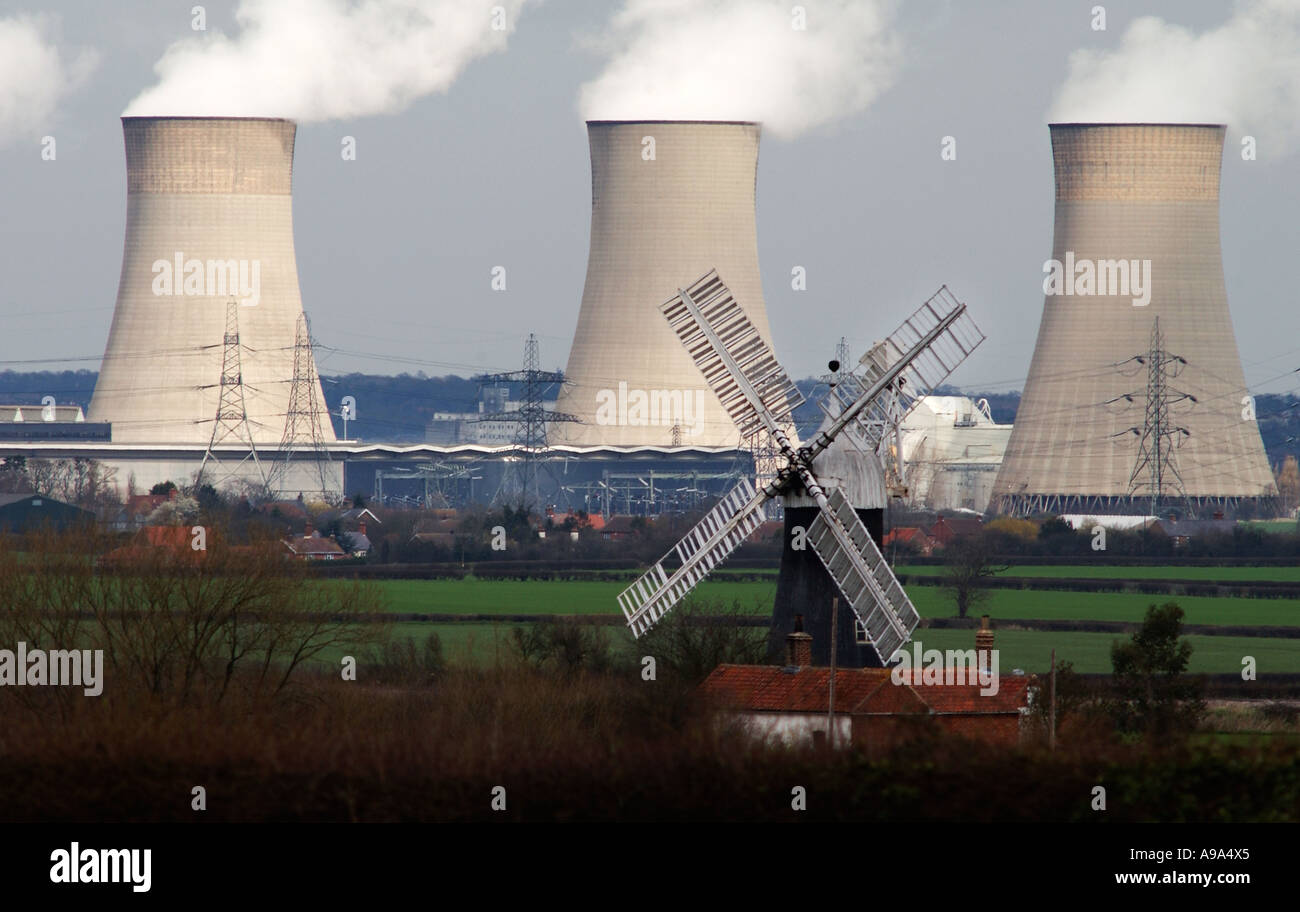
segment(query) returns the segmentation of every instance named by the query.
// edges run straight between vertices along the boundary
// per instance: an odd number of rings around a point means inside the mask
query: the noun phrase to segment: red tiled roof
[[[635,531],[637,527],[633,523],[638,517],[626,514],[612,515],[603,525],[601,531],[610,534],[629,534]]]
[[[838,669],[836,673],[835,711],[853,713],[1018,713],[1027,703],[1027,691],[1033,679],[1022,675],[1000,675],[998,694],[981,695],[979,683],[926,685],[894,684],[891,669]],[[803,668],[793,672],[777,666],[724,665],[717,667],[700,686],[700,692],[706,700],[721,708],[761,712],[825,712],[828,708],[830,669],[825,667]]]
[[[803,668],[793,673],[777,666],[724,665],[718,666],[699,687],[705,699],[720,707],[758,711],[824,712],[828,710],[830,668]],[[837,669],[835,701],[837,711],[847,711],[857,704],[890,673],[885,669]]]
[[[997,694],[983,694],[979,683],[970,670],[966,672],[966,683],[924,684],[922,668],[898,673],[904,684],[896,685],[890,679],[889,686],[896,688],[906,688],[934,713],[1015,713],[1028,704],[1027,692],[1033,681],[1031,677],[1023,675],[999,675]],[[871,694],[855,711],[868,713],[897,711],[890,706],[894,701],[880,690]]]
[[[976,533],[982,529],[982,520],[977,517],[957,517],[947,518],[940,516],[929,531],[930,537],[943,544],[949,543],[952,539]]]
[[[304,537],[300,536],[284,541],[290,550],[299,555],[308,554],[342,554],[343,550],[334,539],[319,537]]]
[[[572,512],[550,514],[549,518],[553,521],[556,527],[561,527],[566,521],[573,519],[574,529],[590,528],[599,530],[604,524],[604,518],[599,514],[588,514],[584,517]]]

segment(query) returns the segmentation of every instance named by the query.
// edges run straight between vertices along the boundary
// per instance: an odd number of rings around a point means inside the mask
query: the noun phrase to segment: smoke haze
[[[38,137],[52,126],[51,121],[61,99],[85,80],[97,63],[97,55],[90,51],[82,51],[67,60],[53,40],[54,20],[44,16],[19,15],[0,19],[0,148],[30,137]]]
[[[504,49],[525,0],[243,0],[237,9],[238,33],[229,37],[212,27],[171,44],[154,68],[161,81],[131,102],[125,113],[130,116],[276,116],[307,122],[398,112],[424,95],[446,91],[471,60]]]
[[[1300,0],[1249,0],[1239,3],[1223,24],[1199,33],[1152,16],[1134,20],[1114,51],[1079,50],[1071,55],[1068,76],[1051,109],[1050,119],[1057,122],[1208,122],[1228,124],[1234,133],[1254,134],[1261,139],[1261,157],[1272,146],[1274,151],[1294,149],[1300,137]]]
[[[581,88],[580,109],[585,119],[676,119],[761,120],[769,133],[787,138],[867,108],[893,81],[901,60],[900,46],[891,29],[893,3],[870,0],[823,0],[792,8],[792,3],[748,0],[628,0],[603,33],[588,43],[609,60],[601,75]],[[799,30],[795,10],[805,10],[805,28]]]

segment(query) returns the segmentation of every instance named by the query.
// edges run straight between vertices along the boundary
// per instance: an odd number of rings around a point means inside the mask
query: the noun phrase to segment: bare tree
[[[992,558],[990,539],[981,532],[953,540],[944,548],[944,556],[947,573],[947,590],[956,603],[958,617],[966,618],[972,609],[988,597],[987,582],[989,578],[1008,569],[1006,565],[996,565]]]

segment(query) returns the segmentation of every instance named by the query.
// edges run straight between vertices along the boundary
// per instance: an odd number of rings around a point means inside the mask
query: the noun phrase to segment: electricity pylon
[[[299,314],[295,336],[292,378],[284,433],[279,446],[277,462],[273,480],[276,487],[283,489],[289,476],[294,451],[311,450],[318,482],[320,495],[328,500],[333,493],[329,481],[330,454],[326,446],[322,426],[322,413],[318,397],[320,386],[314,362],[309,324],[305,314]]]
[[[538,474],[547,450],[547,424],[555,422],[578,422],[577,416],[548,410],[543,405],[545,391],[549,387],[563,382],[563,372],[541,371],[538,342],[535,335],[530,333],[526,342],[523,370],[481,375],[475,378],[482,385],[504,383],[521,385],[522,398],[520,407],[515,410],[481,415],[477,421],[507,422],[516,424],[513,446],[513,458],[505,463],[501,483],[493,499],[493,503],[516,503],[531,507],[540,505],[540,492],[538,488]]]
[[[1169,499],[1186,505],[1186,494],[1175,456],[1176,449],[1190,433],[1186,428],[1175,424],[1171,418],[1170,405],[1183,400],[1196,401],[1195,397],[1169,387],[1168,380],[1176,376],[1187,363],[1185,359],[1164,349],[1157,317],[1151,333],[1148,353],[1135,359],[1140,363],[1145,362],[1148,375],[1144,424],[1140,431],[1136,427],[1129,430],[1140,436],[1137,459],[1130,480],[1130,497],[1144,486],[1149,492],[1151,515],[1159,516],[1163,500]]]
[[[219,388],[219,401],[212,433],[195,478],[195,489],[205,483],[205,473],[212,473],[208,482],[216,487],[233,478],[243,477],[242,466],[251,460],[262,484],[267,485],[267,476],[258,457],[247,415],[241,364],[241,347],[238,323],[239,304],[233,297],[228,300],[223,345],[223,357]],[[246,453],[235,462],[223,463],[216,448],[233,439],[235,443],[248,447]]]

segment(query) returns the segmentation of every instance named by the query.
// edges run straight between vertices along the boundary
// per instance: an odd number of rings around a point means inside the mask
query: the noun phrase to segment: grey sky
[[[1019,389],[1028,368],[1043,300],[1042,263],[1051,253],[1053,180],[1046,116],[1076,48],[1116,46],[1133,15],[1157,15],[1195,30],[1214,26],[1231,10],[1228,2],[1109,3],[1106,32],[1089,27],[1091,2],[952,3],[909,0],[896,15],[905,55],[896,83],[866,111],[788,141],[765,136],[759,163],[758,227],[765,296],[778,354],[795,377],[820,372],[842,334],[857,354],[945,282],[965,301],[990,339],[953,379],[968,389]],[[506,51],[472,61],[447,94],[423,98],[399,114],[299,126],[295,174],[295,236],[303,299],[319,343],[379,357],[325,354],[321,371],[467,373],[517,367],[527,332],[538,333],[546,367],[563,367],[582,295],[590,214],[590,179],[585,130],[577,109],[579,87],[600,72],[603,62],[576,37],[600,29],[617,5],[551,0],[525,9]],[[43,0],[39,11],[58,14],[60,46],[95,48],[101,59],[89,81],[64,99],[46,132],[58,139],[58,161],[41,161],[39,135],[0,148],[0,369],[96,368],[108,333],[120,267],[125,210],[125,174],[119,116],[131,99],[154,82],[153,64],[171,42],[189,33],[191,2]],[[1300,316],[1289,279],[1300,242],[1298,158],[1261,147],[1258,161],[1242,162],[1231,125],[1223,168],[1222,241],[1228,293],[1248,381],[1260,392],[1300,387],[1286,374],[1300,366]],[[234,0],[206,2],[209,26],[233,32]],[[342,161],[338,151],[344,134],[357,137],[357,161]],[[0,17],[34,10],[37,4],[0,0]],[[492,292],[490,269],[507,267],[509,291]],[[807,268],[808,291],[789,289],[793,265]],[[939,140],[956,136],[957,161],[941,161]]]

